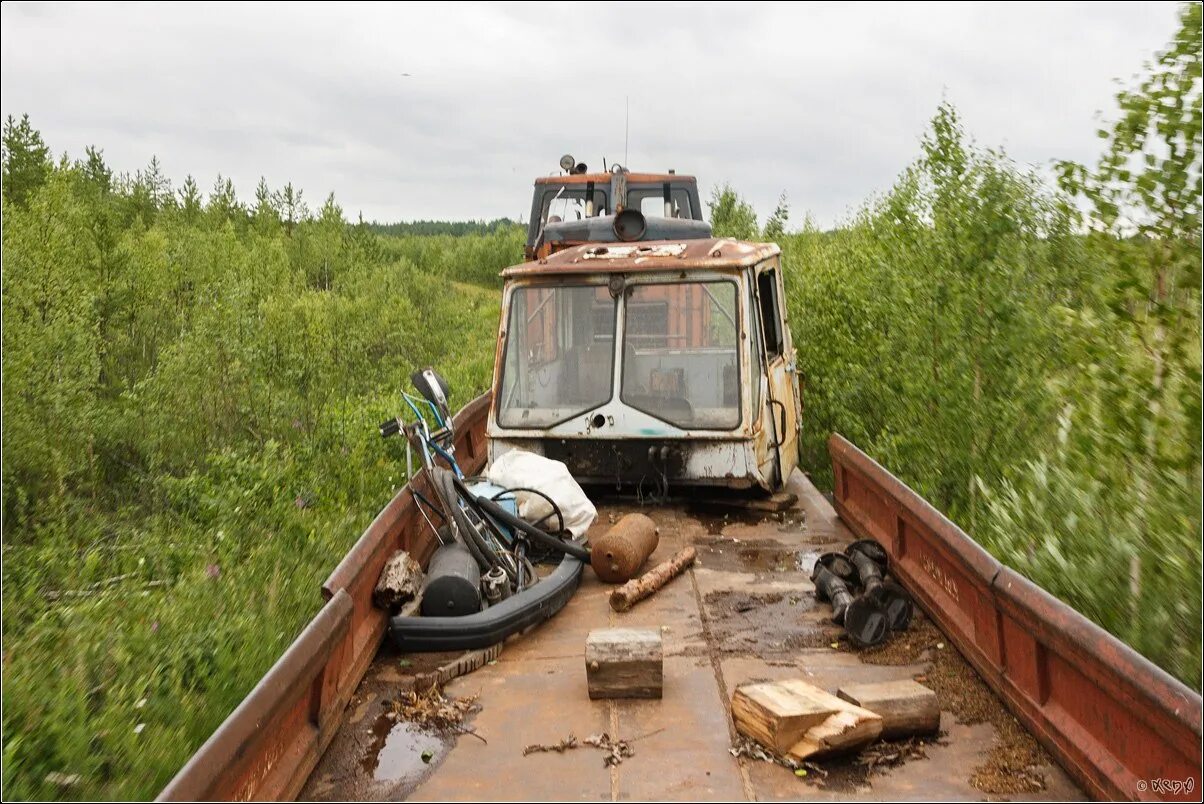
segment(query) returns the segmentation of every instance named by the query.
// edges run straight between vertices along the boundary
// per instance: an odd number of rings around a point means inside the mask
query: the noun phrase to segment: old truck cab
[[[662,495],[673,484],[780,490],[797,463],[801,402],[784,301],[779,246],[745,242],[706,237],[623,241],[620,209],[609,242],[569,246],[504,271],[503,308],[497,346],[489,435],[491,459],[513,448],[526,449],[564,462],[581,483],[622,485]],[[632,217],[632,231],[653,226]]]
[[[576,162],[570,154],[561,158],[562,174],[536,178],[525,249],[525,259],[534,260],[572,246],[609,240],[618,217],[620,225],[636,226],[641,219],[645,228],[630,240],[655,240],[665,238],[693,238],[709,236],[711,230],[704,218],[695,178],[674,173],[633,173],[618,165],[605,172],[590,173],[586,165]],[[618,216],[623,210],[632,211],[627,217]]]

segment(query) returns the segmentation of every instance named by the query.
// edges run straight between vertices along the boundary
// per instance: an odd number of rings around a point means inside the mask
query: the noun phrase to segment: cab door
[[[766,393],[763,402],[764,427],[769,441],[768,457],[772,458],[774,465],[772,482],[776,488],[782,488],[798,463],[801,404],[792,342],[787,328],[780,265],[775,260],[758,265],[754,273],[753,293],[758,342]]]

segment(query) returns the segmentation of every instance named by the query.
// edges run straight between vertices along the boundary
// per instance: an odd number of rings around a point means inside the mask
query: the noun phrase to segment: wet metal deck
[[[348,708],[347,719],[301,793],[301,799],[530,800],[763,799],[987,799],[968,779],[994,746],[997,734],[990,723],[960,724],[949,711],[942,715],[942,736],[925,747],[926,756],[878,773],[798,777],[782,767],[730,755],[733,733],[728,707],[734,688],[749,681],[801,676],[831,691],[845,683],[909,678],[927,672],[927,663],[899,666],[864,663],[838,639],[839,631],[827,621],[829,607],[815,603],[808,573],[815,556],[854,539],[810,481],[796,473],[790,486],[800,503],[782,515],[700,513],[683,504],[640,507],[632,502],[600,505],[595,537],[626,511],[647,512],[660,526],[660,545],[652,560],[661,561],[688,543],[698,547],[697,566],[627,613],[612,613],[605,598],[610,589],[586,569],[579,591],[560,614],[533,632],[508,641],[498,661],[446,686],[451,697],[477,695],[481,709],[469,724],[487,743],[468,735],[445,739],[384,718],[385,708],[404,676],[447,657],[406,657],[383,647]],[[591,701],[587,696],[583,653],[587,633],[594,628],[621,626],[661,628],[665,645],[664,698],[658,701]],[[601,752],[591,748],[523,756],[523,746],[600,733],[635,741],[635,755],[614,768],[604,768]],[[1041,768],[1047,788],[1031,798],[1082,799],[1082,794],[1057,766]]]

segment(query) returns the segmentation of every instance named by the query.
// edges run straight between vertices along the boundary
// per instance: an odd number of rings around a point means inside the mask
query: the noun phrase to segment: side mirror
[[[415,388],[423,397],[434,405],[446,423],[450,423],[450,413],[448,399],[450,394],[446,381],[432,369],[428,367],[412,374],[411,381]]]

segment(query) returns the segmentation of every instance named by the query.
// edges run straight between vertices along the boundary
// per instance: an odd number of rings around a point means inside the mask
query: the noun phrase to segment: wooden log
[[[390,612],[394,611],[404,604],[417,598],[423,585],[424,575],[420,565],[405,550],[398,550],[389,558],[384,567],[373,592],[373,600],[376,606]]]
[[[801,680],[788,680],[740,687],[733,698],[732,709],[737,731],[787,758],[802,760],[858,749],[878,738],[882,728],[882,718],[873,712],[855,705]],[[771,707],[772,717],[764,717],[766,704]]]
[[[885,739],[895,739],[918,734],[932,734],[940,729],[940,709],[935,692],[912,679],[886,682],[843,685],[837,692],[837,697],[881,715],[883,721],[881,737]]]
[[[658,565],[640,577],[631,580],[612,592],[609,599],[611,608],[618,612],[627,611],[637,602],[651,595],[691,565],[695,561],[696,553],[694,547],[686,547],[669,560]]]
[[[661,698],[663,685],[663,647],[660,630],[616,628],[595,630],[588,633],[585,650],[585,659],[588,691],[590,699],[619,698]]]

